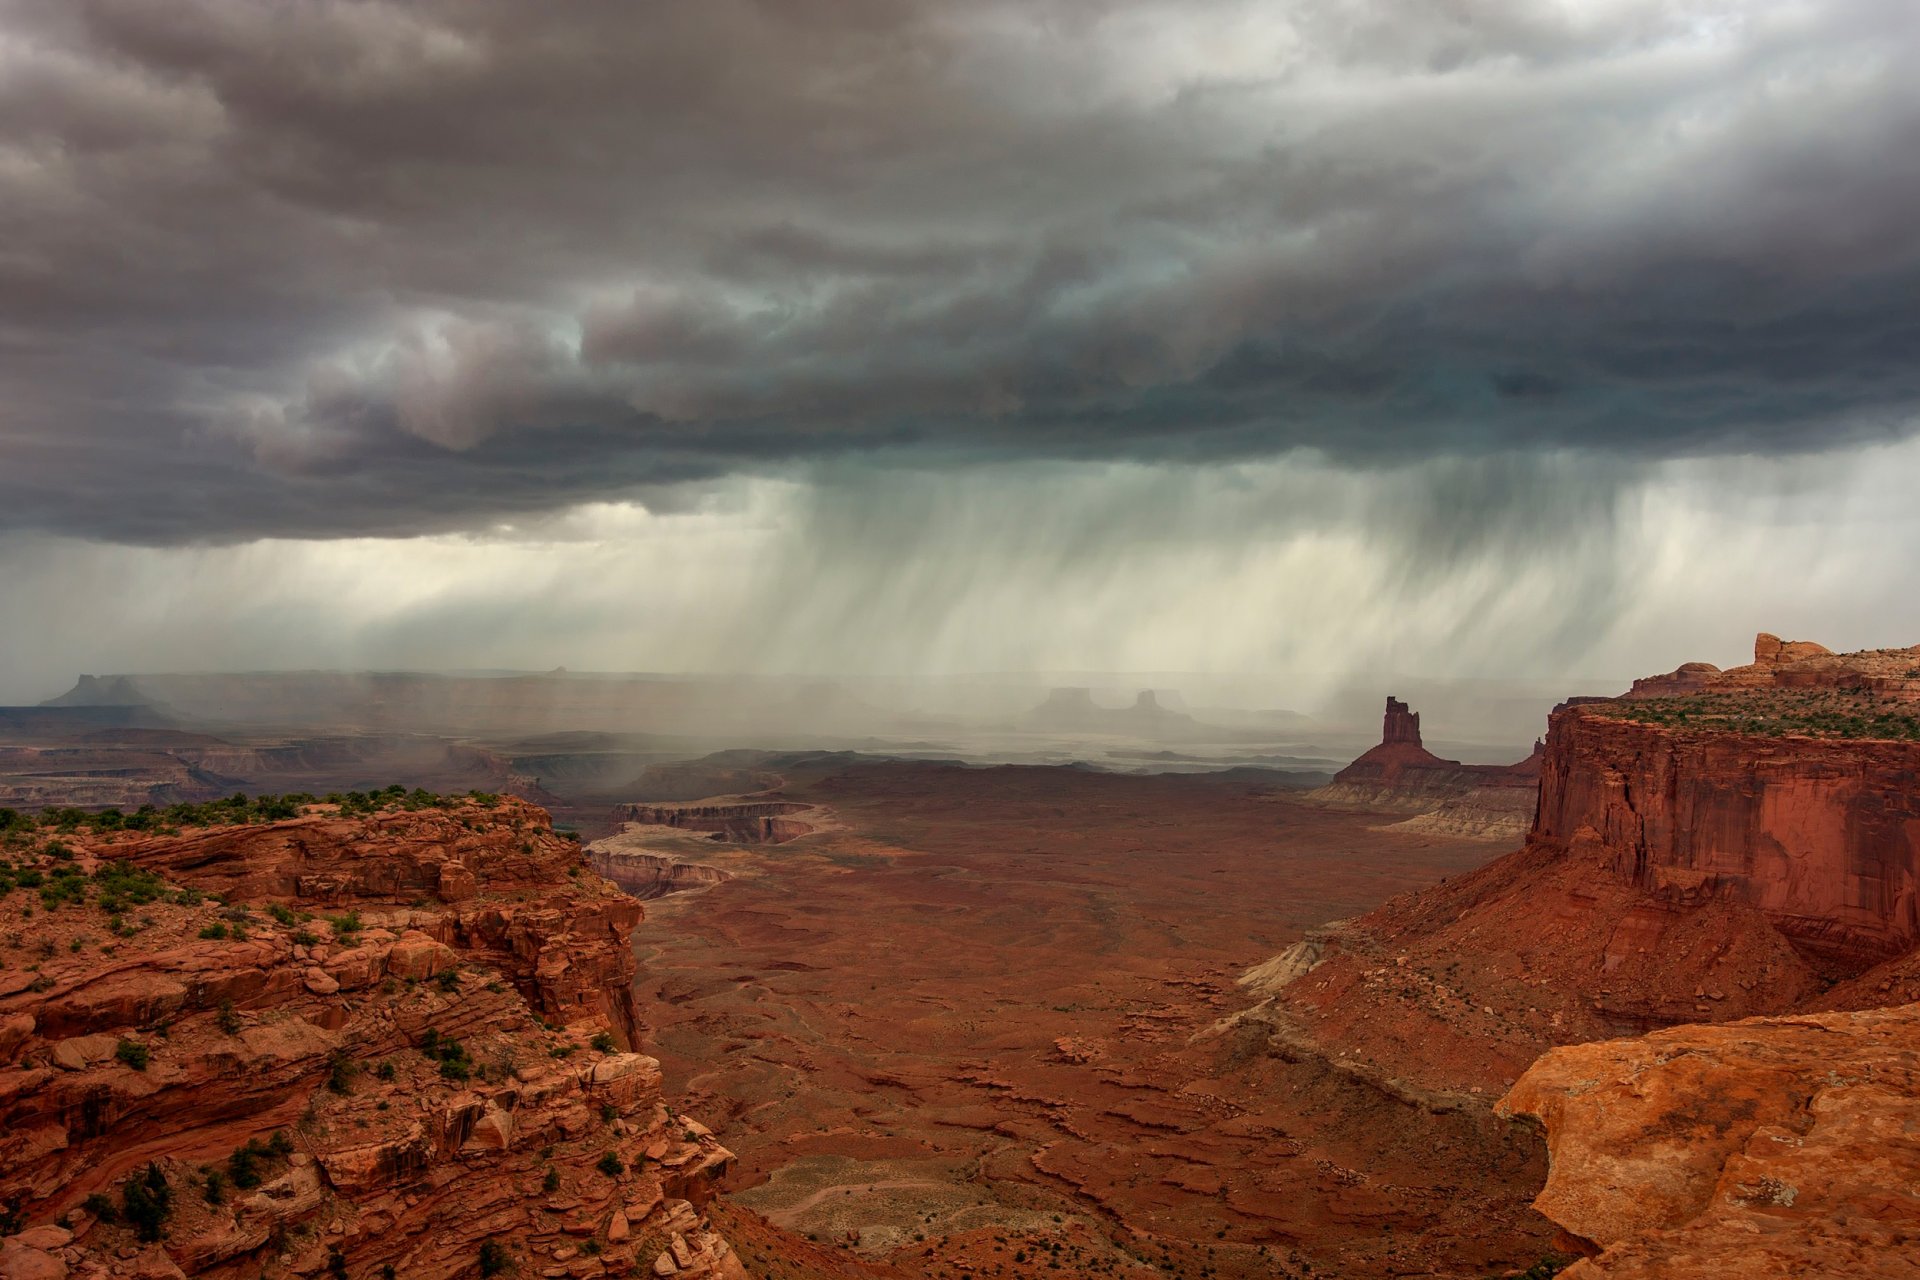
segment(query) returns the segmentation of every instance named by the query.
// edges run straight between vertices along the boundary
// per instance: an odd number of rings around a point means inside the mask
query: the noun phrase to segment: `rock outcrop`
[[[1540,743],[1528,758],[1510,766],[1473,765],[1438,757],[1423,747],[1419,714],[1395,697],[1387,697],[1381,741],[1338,773],[1331,782],[1306,794],[1310,801],[1340,808],[1417,815],[1403,824],[1409,830],[1474,839],[1518,841],[1532,823],[1540,766]]]
[[[1599,703],[1564,708],[1552,717],[1535,840],[1560,849],[1583,837],[1597,841],[1610,872],[1659,901],[1677,904],[1729,897],[1756,907],[1802,949],[1854,972],[1920,942],[1920,743],[1731,733],[1713,727],[1649,723],[1620,716],[1618,704]]]
[[[332,1274],[445,1278],[502,1270],[580,1278],[637,1272],[694,1277],[744,1275],[726,1242],[706,1228],[702,1207],[732,1158],[703,1127],[665,1106],[657,1063],[632,1051],[635,900],[584,870],[578,845],[554,834],[543,810],[509,799],[348,818],[321,809],[290,821],[151,836],[68,834],[52,845],[14,838],[0,911],[0,1198],[26,1227],[0,1244],[0,1274],[57,1277]]]
[[[603,842],[590,847],[587,852],[590,863],[598,873],[636,898],[646,900],[708,888],[732,879],[730,872],[703,863],[688,861],[673,854],[612,847]]]
[[[614,807],[615,820],[642,825],[661,826],[709,834],[713,839],[730,843],[781,844],[813,832],[814,826],[796,816],[810,811],[815,806],[792,801],[754,797],[717,798],[691,803],[626,804]]]
[[[1268,993],[1274,1014],[1394,1076],[1435,1088],[1503,1088],[1538,1052],[1560,1045],[1690,1022],[1720,1022],[1813,1007],[1831,982],[1845,981],[1833,998],[1853,1008],[1920,990],[1920,967],[1900,961],[1920,939],[1920,742],[1878,735],[1907,728],[1877,692],[1844,684],[1907,662],[1906,649],[1847,655],[1761,637],[1767,683],[1748,679],[1676,702],[1667,694],[1571,700],[1555,710],[1542,753],[1538,815],[1523,849],[1451,883],[1388,904],[1320,938],[1314,971]],[[1425,750],[1407,740],[1411,716],[1390,705],[1387,730],[1401,738],[1368,754],[1391,761]],[[1811,670],[1839,683],[1806,692],[1770,683],[1781,672],[1799,679]]]
[[[1558,1048],[1531,1067],[1499,1105],[1502,1114],[1531,1116],[1545,1125],[1552,1165],[1536,1207],[1599,1254],[1562,1272],[1563,1280],[1768,1280],[1773,1277],[1910,1277],[1920,1273],[1920,1004],[1894,1008],[1761,1019],[1719,1026],[1684,1026],[1639,1038]]]
[[[1709,663],[1689,662],[1669,673],[1635,680],[1627,696],[1639,698],[1683,696],[1712,691],[1796,690],[1825,689],[1870,692],[1903,701],[1920,700],[1920,646],[1836,654],[1824,646],[1810,641],[1785,641],[1764,631],[1756,636],[1752,664],[1722,670]]]

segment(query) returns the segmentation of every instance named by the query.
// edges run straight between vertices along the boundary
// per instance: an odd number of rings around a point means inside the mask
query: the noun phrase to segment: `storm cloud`
[[[1440,466],[1423,489],[1490,512],[1481,539],[1526,503],[1528,456],[1614,478],[1681,458],[1821,453],[1910,435],[1920,394],[1920,23],[1907,0],[1800,3],[1676,0],[1108,4],[1085,0],[957,5],[873,0],[641,3],[0,0],[0,531],[152,545],[460,533],[604,502],[689,511],[752,479],[860,476],[1046,474],[1046,466],[1230,468],[1289,456],[1358,475]]]

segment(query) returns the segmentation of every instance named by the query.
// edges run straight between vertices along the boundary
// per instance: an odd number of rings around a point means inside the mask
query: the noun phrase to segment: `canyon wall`
[[[0,1242],[0,1274],[17,1277],[391,1275],[443,1280],[503,1270],[585,1279],[606,1275],[744,1276],[727,1243],[707,1227],[702,1207],[731,1158],[703,1127],[665,1105],[657,1062],[632,1051],[635,901],[582,868],[579,846],[554,834],[544,811],[509,799],[348,818],[323,810],[290,821],[153,835],[10,835],[0,910],[0,1193],[11,1234]]]
[[[614,817],[618,821],[708,833],[717,839],[735,843],[782,843],[810,833],[815,827],[795,816],[815,807],[792,801],[742,798],[709,800],[698,803],[630,804],[615,806]]]
[[[729,872],[701,863],[685,861],[675,855],[612,847],[604,842],[586,850],[590,863],[598,873],[637,899],[650,900],[671,894],[708,888],[733,878]]]
[[[1727,896],[1757,907],[1799,947],[1858,968],[1920,942],[1920,743],[1756,736],[1676,728],[1618,718],[1605,703],[1564,707],[1551,718],[1535,839],[1563,849],[1584,831],[1596,837],[1612,872],[1661,901],[1680,903]]]

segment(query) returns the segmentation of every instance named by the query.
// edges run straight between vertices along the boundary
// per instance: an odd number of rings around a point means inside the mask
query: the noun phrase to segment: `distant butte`
[[[1392,695],[1386,699],[1381,741],[1339,772],[1330,783],[1309,793],[1308,800],[1329,806],[1411,816],[1403,825],[1413,831],[1483,840],[1516,840],[1524,835],[1532,821],[1540,764],[1541,743],[1528,758],[1512,765],[1474,765],[1437,757],[1423,746],[1419,713]]]

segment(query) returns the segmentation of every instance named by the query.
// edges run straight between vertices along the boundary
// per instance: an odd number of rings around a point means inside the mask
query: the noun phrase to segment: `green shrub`
[[[611,1053],[617,1050],[617,1045],[610,1033],[603,1031],[594,1035],[591,1040],[591,1046],[594,1050],[604,1053]]]
[[[145,1071],[149,1065],[150,1051],[145,1044],[131,1039],[121,1038],[116,1045],[115,1056],[120,1062],[136,1071]]]
[[[229,1155],[227,1166],[228,1175],[235,1186],[243,1190],[250,1190],[261,1185],[263,1178],[257,1167],[266,1157],[266,1152],[255,1140],[249,1141]]]
[[[87,1196],[82,1205],[83,1210],[102,1223],[109,1224],[117,1223],[120,1218],[119,1208],[106,1194],[95,1192]]]
[[[329,1067],[327,1087],[332,1093],[343,1096],[350,1093],[352,1077],[357,1069],[349,1055],[344,1050],[335,1050],[329,1057]]]
[[[230,1036],[238,1033],[242,1026],[242,1020],[230,999],[223,999],[215,1015],[215,1022],[218,1029],[223,1033]]]
[[[596,1168],[602,1173],[610,1177],[618,1177],[626,1171],[626,1166],[616,1152],[606,1151],[596,1163]]]
[[[141,1242],[159,1241],[163,1233],[165,1220],[171,1215],[171,1192],[164,1175],[157,1163],[149,1163],[144,1171],[133,1175],[123,1184],[121,1196],[121,1213]]]
[[[203,927],[199,932],[198,937],[204,940],[222,940],[227,938],[229,933],[228,927],[223,922],[215,921]]]
[[[478,1262],[480,1273],[483,1277],[489,1277],[499,1274],[507,1269],[511,1263],[511,1258],[506,1249],[498,1243],[492,1240],[482,1243]]]
[[[209,1169],[204,1174],[203,1193],[206,1204],[219,1205],[224,1202],[227,1178],[223,1172],[217,1169]]]

